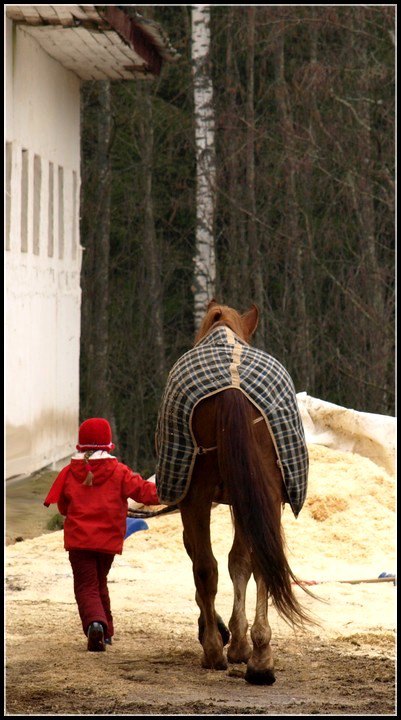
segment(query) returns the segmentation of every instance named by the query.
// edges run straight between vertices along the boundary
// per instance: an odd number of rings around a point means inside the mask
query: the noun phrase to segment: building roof
[[[140,78],[152,78],[160,74],[163,62],[174,62],[180,57],[179,53],[173,48],[167,35],[159,24],[142,16],[130,7],[129,12],[122,6],[78,5],[5,5],[7,17],[24,27],[25,32],[35,38],[44,51],[84,80],[130,80]]]

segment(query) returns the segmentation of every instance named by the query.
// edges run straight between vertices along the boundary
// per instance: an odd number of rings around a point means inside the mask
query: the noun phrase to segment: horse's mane
[[[212,305],[210,304],[207,312],[195,337],[195,345],[210,331],[212,327],[223,326],[227,326],[241,338],[246,341],[248,340],[244,332],[242,318],[240,314],[235,310],[227,306],[218,304],[217,303]]]

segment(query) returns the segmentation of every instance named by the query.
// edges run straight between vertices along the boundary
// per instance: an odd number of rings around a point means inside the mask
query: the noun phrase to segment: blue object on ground
[[[145,521],[141,519],[131,518],[127,518],[126,523],[126,528],[125,539],[135,532],[142,530],[148,529],[148,525]]]
[[[391,573],[382,572],[378,577],[379,578],[395,578],[395,575]]]

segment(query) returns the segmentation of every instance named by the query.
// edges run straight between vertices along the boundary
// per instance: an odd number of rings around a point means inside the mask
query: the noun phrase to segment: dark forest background
[[[215,229],[217,264],[216,299],[243,312],[256,301],[262,317],[253,342],[285,364],[298,391],[356,410],[384,414],[395,413],[394,363],[395,269],[395,73],[394,6],[370,6],[253,6],[211,6],[211,39],[210,72],[213,78],[216,131],[217,187]],[[196,219],[195,194],[196,171],[193,94],[190,53],[191,33],[190,6],[145,6],[141,11],[161,24],[181,56],[179,63],[165,65],[158,80],[84,83],[82,91],[82,141],[81,240],[84,250],[82,277],[81,418],[100,414],[111,419],[119,457],[146,476],[155,472],[154,437],[157,412],[167,373],[177,358],[194,344],[193,271]]]

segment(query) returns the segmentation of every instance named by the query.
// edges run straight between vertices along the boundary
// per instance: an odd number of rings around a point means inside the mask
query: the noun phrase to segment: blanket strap
[[[197,449],[197,455],[203,455],[211,451],[213,451],[217,449],[217,445],[209,448],[205,448],[201,446],[200,445]],[[255,424],[263,420],[263,416],[260,416],[253,420],[253,424]]]
[[[217,446],[212,447],[208,448],[205,448],[201,446],[200,445],[197,449],[197,454],[199,455],[203,455],[209,452],[217,449]]]

